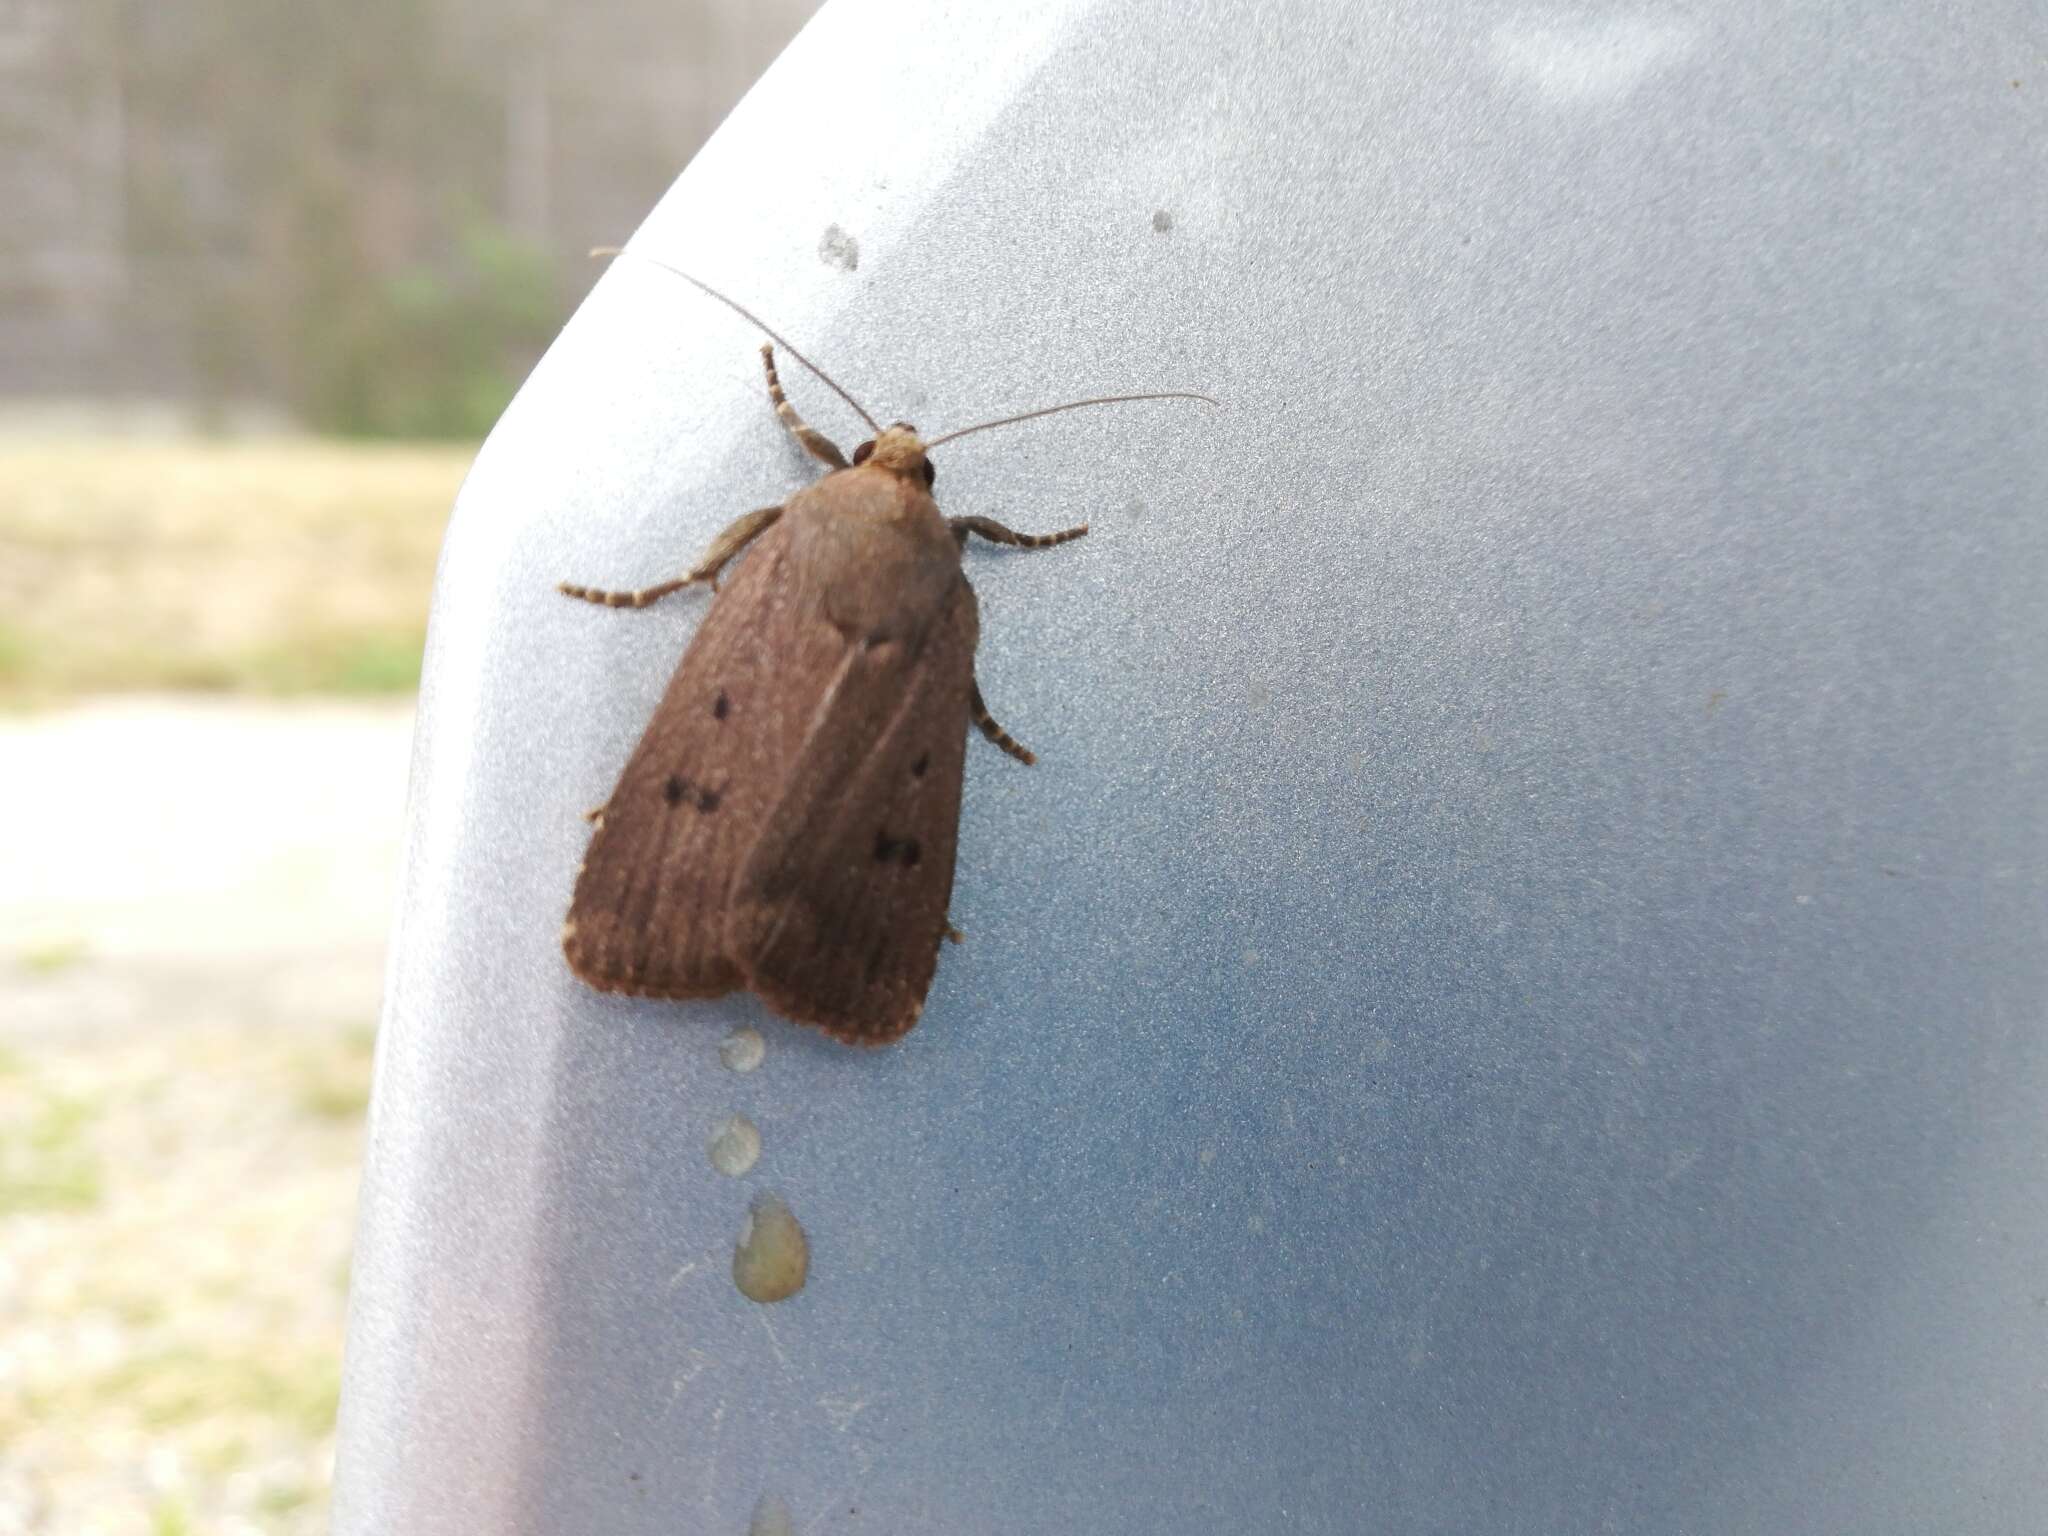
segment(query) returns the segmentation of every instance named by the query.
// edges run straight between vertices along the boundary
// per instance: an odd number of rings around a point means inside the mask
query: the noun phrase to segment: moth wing
[[[726,949],[725,909],[735,873],[760,834],[836,654],[805,655],[796,582],[785,522],[761,534],[709,607],[601,815],[577,880],[563,936],[563,950],[575,974],[597,989],[668,999],[718,996],[745,982]],[[807,690],[800,685],[805,675],[820,680]]]
[[[752,989],[780,1013],[854,1044],[882,1044],[899,1038],[916,1023],[935,969],[952,887],[978,620],[972,590],[961,580],[913,653],[902,641],[845,647],[838,675],[795,758],[791,780],[768,818],[732,889],[728,950]]]

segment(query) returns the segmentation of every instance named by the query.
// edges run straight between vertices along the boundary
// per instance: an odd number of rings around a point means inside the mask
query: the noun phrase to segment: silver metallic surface
[[[748,999],[670,1006],[596,996],[568,975],[556,939],[587,828],[704,606],[700,595],[620,614],[557,597],[556,579],[633,587],[680,571],[725,521],[810,477],[764,402],[750,330],[648,263],[617,263],[499,426],[463,493],[440,574],[357,1257],[335,1530],[740,1533],[760,1508],[802,1532],[2037,1531],[2048,1500],[2048,835],[2048,367],[2043,30],[2028,6],[1714,6],[1538,10],[1455,4],[1072,3],[1008,10],[834,0],[696,162],[636,238],[756,308],[870,407],[933,432],[1079,394],[1196,387],[1228,406],[1133,405],[974,436],[939,453],[941,506],[1040,530],[1092,520],[1089,539],[1045,554],[974,550],[984,693],[1040,766],[971,745],[955,923],[923,1022],[902,1046],[860,1054],[775,1020]],[[768,1309],[733,1290],[731,1245],[759,1193],[782,1195],[810,1236],[808,1288]],[[760,1127],[760,1161],[738,1179],[710,1167],[705,1142],[735,1112]],[[799,406],[849,448],[858,424],[813,378],[784,366]],[[719,1043],[738,1024],[766,1038],[758,1070],[722,1067]]]

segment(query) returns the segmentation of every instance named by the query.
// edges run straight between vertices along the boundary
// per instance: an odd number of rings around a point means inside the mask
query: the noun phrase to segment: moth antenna
[[[1050,406],[962,428],[924,441],[927,450],[969,434],[1050,415],[1092,406],[1153,400],[1182,399],[1199,401],[1221,408],[1221,402],[1202,393],[1173,391],[1146,393],[1092,398]]]
[[[846,390],[790,343],[743,305],[684,270],[660,259],[634,252],[636,257],[682,278],[706,294],[730,308],[763,333],[789,356],[794,358],[823,382],[855,411],[873,432],[879,434],[882,430],[878,422]],[[589,256],[594,259],[606,259],[626,254],[623,247],[601,246],[590,249]]]

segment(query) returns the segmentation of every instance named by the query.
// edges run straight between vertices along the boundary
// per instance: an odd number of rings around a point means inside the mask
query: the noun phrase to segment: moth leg
[[[782,516],[783,506],[776,505],[749,512],[728,525],[713,541],[697,564],[684,578],[685,582],[708,581],[716,592],[722,569],[754,539],[771,527]]]
[[[558,591],[570,597],[610,607],[643,608],[694,583],[709,582],[716,592],[721,569],[751,541],[774,523],[784,511],[779,505],[753,511],[734,521],[717,536],[696,565],[682,577],[635,591],[607,591],[565,582],[558,584]]]
[[[942,941],[957,944],[963,943],[965,936],[963,931],[954,926],[948,920],[942,931]]]
[[[801,446],[814,457],[834,468],[848,468],[848,461],[840,449],[829,439],[805,422],[785,397],[776,369],[772,344],[763,344],[761,349],[770,400],[781,422]]]
[[[1035,755],[1009,735],[992,717],[981,695],[977,682],[971,683],[970,709],[973,722],[991,742],[1027,766],[1036,763]]]
[[[974,533],[994,543],[1030,549],[1050,548],[1081,537],[1089,531],[1088,525],[1084,524],[1049,534],[1026,534],[1017,532],[992,519],[978,516],[949,517],[948,522],[958,543],[964,547],[969,533]]]

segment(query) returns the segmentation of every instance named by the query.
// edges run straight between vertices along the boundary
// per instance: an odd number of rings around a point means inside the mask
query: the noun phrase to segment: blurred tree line
[[[485,430],[591,278],[580,256],[588,244],[622,238],[816,4],[810,0],[262,0],[0,0],[0,200],[17,210],[0,237],[0,392],[183,398],[205,416],[251,400],[278,402],[306,426],[342,434],[465,437]]]

